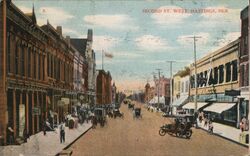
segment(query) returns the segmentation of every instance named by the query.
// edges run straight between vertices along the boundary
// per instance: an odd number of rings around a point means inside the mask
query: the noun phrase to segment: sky
[[[102,59],[102,51],[113,54],[114,58],[104,58],[104,69],[111,72],[112,78],[120,91],[142,90],[147,82],[153,85],[153,75],[157,74],[157,69],[161,69],[161,76],[170,77],[170,64],[166,61],[176,61],[173,65],[173,74],[187,66],[194,60],[193,39],[191,37],[195,35],[201,37],[196,41],[197,49],[197,58],[200,58],[224,46],[239,37],[241,25],[240,20],[240,11],[244,9],[248,4],[248,0],[139,0],[67,0],[50,0],[41,1],[35,0],[13,0],[14,4],[18,6],[24,13],[31,12],[33,4],[35,9],[38,25],[46,24],[47,20],[55,27],[59,25],[62,26],[64,36],[68,35],[73,38],[86,38],[88,28],[93,30],[93,48],[96,53],[96,59],[97,69],[101,69]]]

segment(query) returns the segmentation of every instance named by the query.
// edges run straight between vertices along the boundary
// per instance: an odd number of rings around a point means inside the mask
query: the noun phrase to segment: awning
[[[195,103],[194,102],[190,102],[182,106],[183,109],[195,109]],[[197,102],[197,110],[204,106],[208,104],[209,103],[201,102]]]
[[[235,103],[213,103],[212,105],[205,108],[204,111],[207,111],[219,113],[219,114],[223,112],[224,111],[228,110],[237,104]]]
[[[148,102],[150,103],[148,104],[153,104],[158,103],[158,96],[156,96]],[[165,97],[164,96],[160,96],[159,99],[159,103],[161,103],[165,104]]]
[[[181,96],[179,99],[175,100],[172,104],[172,106],[176,106],[174,107],[179,106],[185,102],[188,98],[188,96]]]

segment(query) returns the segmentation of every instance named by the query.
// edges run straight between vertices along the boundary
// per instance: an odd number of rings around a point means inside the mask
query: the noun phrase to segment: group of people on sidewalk
[[[208,128],[208,132],[212,134],[213,132],[214,127],[213,126],[212,118],[209,117],[209,115],[204,113],[205,112],[200,111],[198,114],[198,118],[197,118],[199,123],[201,124],[204,120],[204,124],[203,127]]]

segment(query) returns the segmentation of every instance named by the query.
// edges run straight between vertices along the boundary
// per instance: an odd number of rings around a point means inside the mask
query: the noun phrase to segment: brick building
[[[249,95],[249,41],[248,32],[249,26],[248,24],[249,20],[249,16],[248,12],[249,6],[246,7],[246,8],[241,11],[241,32],[240,51],[239,61],[240,67],[240,77],[239,82],[240,80],[241,98],[242,106],[247,108],[245,110],[245,112],[242,112],[244,116],[246,116],[248,115]]]
[[[112,102],[112,83],[111,85],[112,78],[109,71],[107,72],[106,72],[103,70],[99,70],[97,71],[96,86],[96,104],[111,104]]]
[[[145,103],[147,103],[152,99],[154,98],[155,94],[155,87],[150,87],[150,85],[148,82],[145,86],[145,92],[143,93],[145,93],[144,97],[145,95],[144,99]]]
[[[93,32],[90,28],[87,33],[87,38],[74,38],[70,39],[71,44],[78,50],[83,57],[84,61],[83,66],[83,76],[84,82],[85,80],[84,86],[86,89],[86,91],[84,101],[90,103],[92,106],[95,102],[95,93],[96,79],[95,81],[96,75],[96,63],[95,53],[93,49],[92,48],[93,36]],[[85,72],[86,70],[87,68],[87,72]]]
[[[6,128],[9,124],[14,130],[14,139],[19,140],[23,138],[23,130],[32,135],[42,130],[42,124],[47,118],[53,123],[57,123],[63,120],[65,113],[70,112],[73,104],[72,100],[76,90],[83,93],[87,90],[88,84],[88,63],[79,50],[74,47],[70,42],[70,37],[64,38],[62,34],[62,26],[55,28],[48,22],[41,27],[37,25],[36,20],[35,12],[33,7],[32,13],[25,14],[9,0],[3,0],[0,4],[1,11],[0,26],[1,37],[0,48],[0,93],[0,138],[1,144],[6,144],[8,140]],[[74,86],[74,60],[79,60],[79,64],[77,72],[81,76],[77,77],[78,81],[84,79],[84,83],[79,86]],[[92,64],[95,64],[95,59],[92,59]],[[90,54],[94,56],[92,49]]]

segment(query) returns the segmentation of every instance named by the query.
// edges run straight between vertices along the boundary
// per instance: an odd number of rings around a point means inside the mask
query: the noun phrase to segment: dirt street
[[[96,129],[92,129],[84,135],[70,147],[73,151],[73,156],[242,156],[247,154],[247,148],[241,146],[216,136],[208,134],[208,133],[202,130],[193,128],[193,134],[191,139],[178,138],[167,134],[163,137],[158,134],[159,128],[165,123],[170,123],[169,119],[161,117],[160,113],[150,112],[146,110],[143,106],[137,105],[142,108],[142,119],[133,119],[132,111],[127,108],[127,105],[123,104],[120,110],[124,113],[124,119],[118,118],[114,119],[112,118],[108,118],[108,124],[102,128],[98,125]]]

